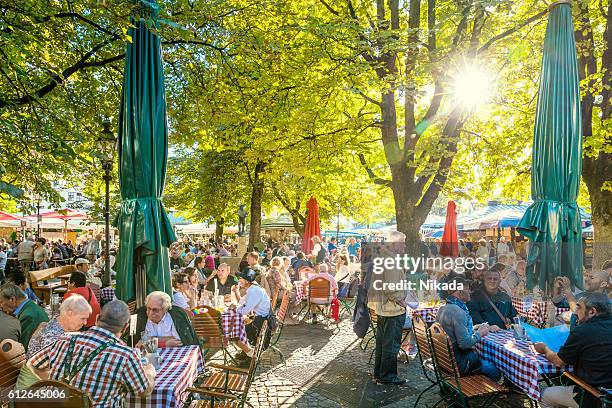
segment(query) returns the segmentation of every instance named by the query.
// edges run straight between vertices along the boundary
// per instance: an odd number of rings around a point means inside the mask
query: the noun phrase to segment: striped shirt
[[[128,346],[109,331],[96,326],[85,332],[72,335],[77,337],[72,358],[71,367],[76,367],[82,362],[96,349],[104,344],[114,341],[115,343],[110,345],[91,361],[89,365],[80,370],[70,382],[72,386],[89,393],[96,408],[118,408],[123,407],[124,395],[127,391],[136,394],[144,392],[148,384],[143,367],[137,356],[136,351]],[[38,369],[50,369],[49,379],[63,381],[64,374],[67,364],[64,364],[69,346],[71,335],[65,334],[56,343],[42,350],[31,358],[32,365]]]

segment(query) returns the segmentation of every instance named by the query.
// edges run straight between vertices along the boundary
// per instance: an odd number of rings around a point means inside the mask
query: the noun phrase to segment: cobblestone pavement
[[[286,364],[282,363],[278,354],[271,350],[267,350],[262,357],[257,376],[249,393],[249,402],[256,407],[302,407],[306,408],[349,407],[369,408],[380,407],[390,408],[414,406],[418,394],[429,385],[420,368],[419,360],[410,360],[408,364],[400,363],[400,376],[408,380],[408,385],[400,387],[375,384],[372,380],[373,365],[368,363],[373,345],[373,340],[365,352],[360,347],[360,340],[353,334],[351,322],[346,319],[335,330],[325,324],[314,325],[305,323],[295,326],[286,326],[278,346],[286,359]],[[515,393],[511,393],[497,401],[495,406],[504,408],[529,407],[529,400]],[[419,403],[419,407],[432,407],[440,397],[436,387],[424,394]],[[471,406],[480,406],[478,400]]]

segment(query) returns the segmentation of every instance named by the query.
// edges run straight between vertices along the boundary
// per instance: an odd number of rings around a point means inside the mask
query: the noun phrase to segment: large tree
[[[367,153],[359,157],[374,183],[389,187],[393,193],[398,229],[405,233],[409,242],[417,242],[419,229],[447,180],[461,139],[463,126],[469,118],[470,108],[453,94],[452,80],[466,74],[464,70],[483,65],[494,47],[522,28],[540,19],[546,11],[534,12],[532,7],[515,7],[512,11],[507,3],[462,1],[446,2],[435,0],[412,0],[403,4],[396,0],[355,3],[351,0],[330,2],[319,0],[329,14],[328,22],[339,27],[335,34],[337,41],[348,45],[343,54],[334,55],[338,59],[343,58],[351,65],[357,60],[363,74],[352,76],[353,90],[379,112],[375,117],[384,151],[387,178],[372,169]]]

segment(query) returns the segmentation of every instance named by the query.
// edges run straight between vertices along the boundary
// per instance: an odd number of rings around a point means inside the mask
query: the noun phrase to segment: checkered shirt
[[[192,385],[199,373],[203,372],[203,361],[199,346],[188,346],[169,348],[162,348],[158,350],[161,358],[161,364],[156,376],[154,388],[152,393],[145,397],[138,397],[134,394],[128,394],[126,398],[126,406],[131,408],[142,407],[161,408],[182,407],[189,393],[185,389]]]
[[[105,287],[100,290],[100,294],[102,302],[105,303],[112,301],[116,299],[115,290],[112,286],[108,286],[106,287]]]
[[[503,330],[495,333],[490,332],[486,337],[476,344],[476,351],[483,359],[492,363],[502,372],[504,376],[526,393],[532,400],[539,400],[540,396],[539,379],[541,375],[550,375],[548,374],[560,375],[565,369],[559,368],[549,361],[542,355],[534,351],[528,341],[515,339],[512,331],[508,330]]]
[[[117,342],[110,345],[104,350],[86,367],[79,371],[69,384],[90,394],[96,408],[116,408],[123,407],[123,394],[127,391],[134,393],[141,393],[147,388],[148,382],[142,365],[137,356],[135,350],[129,347],[109,331],[98,327],[94,327],[86,332],[72,335],[77,337],[74,348],[71,366],[75,367],[87,358],[91,352],[102,345],[113,340]],[[31,358],[33,366],[39,369],[50,369],[50,379],[63,381],[63,376],[66,366],[65,362],[71,335],[67,334],[61,337],[57,342],[42,350]]]

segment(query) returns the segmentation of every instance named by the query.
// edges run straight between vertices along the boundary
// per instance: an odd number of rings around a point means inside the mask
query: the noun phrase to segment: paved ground
[[[279,346],[286,358],[286,364],[282,364],[278,355],[269,350],[264,353],[257,377],[249,394],[249,401],[256,407],[357,407],[361,408],[380,407],[413,407],[419,393],[429,385],[421,370],[418,358],[406,364],[400,364],[400,375],[408,380],[408,385],[400,387],[375,384],[372,380],[372,366],[368,361],[372,348],[371,344],[365,352],[359,347],[360,341],[353,333],[351,321],[345,320],[335,331],[323,324],[314,325],[303,323],[298,326],[285,327]],[[529,407],[529,400],[514,393],[498,401],[497,407]],[[419,403],[419,407],[431,407],[440,399],[436,388],[424,394]],[[480,405],[477,400],[473,406]]]

